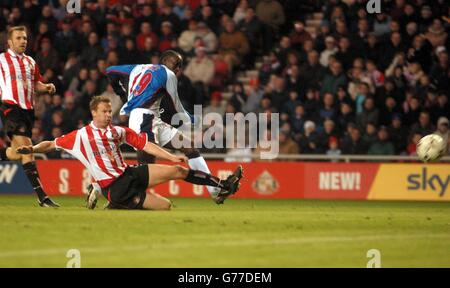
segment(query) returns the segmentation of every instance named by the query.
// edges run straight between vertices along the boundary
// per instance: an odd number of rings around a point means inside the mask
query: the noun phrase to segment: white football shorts
[[[159,117],[159,115],[155,115],[151,110],[143,108],[136,108],[131,111],[129,118],[129,128],[133,130],[137,133],[141,133],[142,132],[147,133],[149,141],[153,141],[158,145],[162,147],[169,143],[172,139],[178,132],[178,130],[172,126],[162,121]]]

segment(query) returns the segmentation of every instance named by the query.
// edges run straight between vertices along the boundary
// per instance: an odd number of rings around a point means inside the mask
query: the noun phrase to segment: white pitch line
[[[200,242],[170,243],[154,243],[146,245],[132,246],[117,246],[79,247],[81,248],[73,247],[70,248],[78,249],[82,254],[87,253],[97,254],[106,253],[117,252],[129,251],[139,251],[151,249],[183,249],[197,247],[224,247],[264,245],[282,245],[316,243],[341,242],[369,241],[392,240],[416,239],[419,238],[423,239],[432,238],[450,238],[450,234],[436,234],[432,235],[426,234],[416,234],[414,235],[366,235],[350,237],[351,236],[333,237],[313,237],[264,240],[249,240],[235,241],[213,242]],[[57,255],[65,255],[69,248],[58,248],[56,249],[45,249],[27,250],[0,252],[0,258],[4,258]]]

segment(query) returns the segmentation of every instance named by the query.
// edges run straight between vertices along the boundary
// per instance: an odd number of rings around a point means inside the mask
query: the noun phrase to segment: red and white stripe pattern
[[[32,58],[24,54],[20,55],[14,53],[12,50],[8,49],[8,51],[0,54],[0,94],[2,101],[11,104],[16,105],[23,109],[29,110],[34,108],[35,83],[42,80],[37,64]]]
[[[102,188],[106,188],[108,186],[123,173],[128,166],[124,161],[120,149],[120,144],[127,143],[137,149],[142,150],[148,141],[146,133],[138,134],[129,128],[125,127],[111,125],[106,129],[99,129],[92,123],[84,127],[61,137],[55,139],[55,146],[68,152],[80,161],[88,170],[91,175]]]

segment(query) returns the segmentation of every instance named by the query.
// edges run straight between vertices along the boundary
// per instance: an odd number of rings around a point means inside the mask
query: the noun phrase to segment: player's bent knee
[[[176,172],[175,172],[177,180],[178,179],[184,179],[188,176],[188,172],[189,170],[180,165],[175,165],[174,167]]]
[[[21,160],[22,159],[22,155],[18,153],[14,152],[14,150],[12,148],[8,147],[6,151],[6,155],[8,160],[15,161]]]
[[[161,209],[159,210],[171,210],[172,204],[172,202],[170,200],[166,199],[165,198],[162,204],[161,202]]]
[[[151,210],[162,211],[167,211],[171,209],[172,205],[171,201],[165,198],[161,197],[152,205]]]
[[[154,210],[158,211],[169,210],[171,209],[172,205],[171,201],[166,198],[161,196],[161,195],[151,192],[153,193],[148,193],[146,194],[146,198],[143,204],[143,209],[148,210]]]

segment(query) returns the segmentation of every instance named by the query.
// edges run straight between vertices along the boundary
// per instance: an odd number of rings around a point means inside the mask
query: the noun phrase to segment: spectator
[[[44,136],[44,140],[47,141],[51,141],[54,139],[52,134],[54,128],[59,128],[62,132],[63,126],[63,122],[62,111],[60,110],[55,110],[51,115],[51,121],[49,126],[43,126],[45,127]]]
[[[397,114],[401,112],[399,107],[398,107],[396,102],[394,98],[390,97],[389,97],[385,99],[385,104],[381,107],[380,112],[380,124],[386,126],[390,124],[392,119],[392,115]]]
[[[386,69],[392,61],[396,54],[400,52],[404,52],[406,50],[405,49],[402,43],[402,38],[400,33],[398,32],[393,32],[390,37],[390,41],[384,45],[383,54],[383,60],[381,60],[379,64],[381,69]]]
[[[107,53],[106,62],[107,62],[107,66],[112,66],[119,65],[119,55],[117,51],[116,50],[112,50]]]
[[[264,92],[261,86],[259,86],[254,88],[250,88],[250,90],[248,94],[247,92],[248,97],[246,100],[246,102],[242,108],[242,112],[245,113],[249,113],[251,112],[256,113],[256,112],[258,108],[259,104],[263,98]]]
[[[449,155],[450,153],[450,137],[449,122],[448,118],[444,117],[440,117],[438,121],[437,122],[437,129],[434,133],[441,136],[446,144],[446,150],[445,148],[446,154],[447,155]]]
[[[404,110],[404,124],[408,126],[410,126],[418,121],[422,108],[421,108],[419,99],[417,97],[413,96],[409,99],[407,98],[405,102],[406,102],[406,104]]]
[[[222,97],[220,92],[218,91],[213,91],[215,92],[211,93],[210,100],[211,98],[210,104],[206,107],[203,110],[204,115],[207,115],[211,113],[217,113],[223,116],[225,112],[225,108],[222,104],[221,101]]]
[[[82,65],[89,66],[96,65],[98,59],[102,58],[104,53],[102,48],[98,40],[98,34],[95,32],[91,32],[89,35],[88,42],[88,46],[84,47],[81,54],[80,59],[80,63],[81,61]]]
[[[389,33],[389,29],[390,23],[391,20],[389,16],[385,15],[387,14],[383,12],[384,13],[377,13],[375,16],[375,20],[373,26],[373,28],[374,32],[377,37],[382,36],[388,33]]]
[[[148,5],[143,5],[141,11],[141,16],[137,18],[136,23],[136,30],[140,28],[143,22],[145,22],[150,23],[151,27],[156,27],[157,21],[157,17],[156,13],[154,13],[152,6],[147,4]]]
[[[351,67],[355,57],[356,57],[354,49],[351,49],[350,39],[347,37],[341,37],[339,41],[339,49],[337,53],[336,52],[335,57],[340,63],[341,61],[344,70],[346,71]]]
[[[359,115],[363,113],[364,111],[364,103],[368,97],[369,98],[371,96],[369,90],[370,90],[369,85],[367,82],[362,82],[358,84],[358,86],[357,93],[355,98],[356,110],[356,114]]]
[[[291,123],[293,132],[294,132],[296,141],[299,142],[300,140],[301,135],[304,131],[304,125],[306,120],[305,117],[305,110],[303,105],[299,103],[295,106],[294,113],[295,114],[291,115],[290,122]]]
[[[308,119],[317,120],[315,121],[320,121],[320,117],[317,115],[317,111],[320,109],[320,96],[317,90],[311,89],[309,89],[306,94],[306,97],[304,101],[303,101],[305,109],[306,114]]]
[[[407,151],[408,155],[412,156],[416,156],[417,154],[416,149],[417,151],[417,145],[422,137],[423,137],[421,134],[417,133],[415,134],[413,134],[411,138],[407,147]]]
[[[261,48],[262,44],[261,35],[262,25],[260,20],[256,17],[254,9],[250,7],[248,7],[245,12],[245,17],[237,23],[237,28],[244,33],[250,44],[251,42],[250,48],[253,53],[260,53],[258,52]]]
[[[410,133],[410,137],[415,134],[420,134],[423,136],[433,133],[435,130],[435,126],[431,123],[430,119],[430,115],[428,111],[422,111],[420,114],[418,122],[417,122],[411,126]]]
[[[342,152],[339,148],[339,142],[338,138],[334,137],[330,137],[328,143],[328,149],[326,153],[327,155],[332,156],[338,156],[342,154]]]
[[[263,57],[263,63],[259,72],[259,78],[262,83],[265,84],[267,83],[269,78],[270,78],[270,75],[278,74],[281,70],[281,64],[275,52],[272,51],[268,56]]]
[[[335,123],[333,120],[328,119],[324,121],[323,126],[324,145],[328,145],[326,144],[329,142],[330,138],[335,137],[335,138],[339,136],[337,131]]]
[[[78,105],[80,105],[82,107],[89,107],[89,103],[93,97],[97,95],[97,83],[91,80],[87,80],[84,87],[83,92],[81,96],[78,100]]]
[[[340,131],[344,131],[346,130],[349,123],[355,123],[355,117],[352,106],[350,103],[346,102],[342,102],[340,105],[340,112],[339,116],[337,120],[337,124]]]
[[[202,47],[196,47],[195,52],[196,56],[190,60],[184,72],[184,73],[190,80],[196,88],[198,98],[195,103],[198,104],[202,104],[204,101],[204,96],[207,91],[208,86],[210,85],[214,77],[214,63],[210,57],[206,53],[206,48]]]
[[[420,64],[424,71],[429,72],[431,67],[432,58],[428,56],[432,53],[432,48],[429,41],[422,35],[416,35],[413,39],[412,44],[408,50],[407,54],[407,58],[408,62],[416,62]]]
[[[140,28],[140,32],[137,36],[136,41],[136,46],[139,51],[143,51],[145,47],[145,43],[147,38],[150,38],[152,41],[152,45],[155,47],[159,46],[158,45],[158,36],[152,31],[152,27],[150,22],[142,22]]]
[[[439,93],[439,94],[437,98],[436,104],[431,107],[430,110],[433,119],[435,120],[441,117],[445,117],[449,118],[450,116],[450,106],[448,102],[448,96],[443,92]]]
[[[135,40],[132,38],[126,38],[125,41],[125,46],[121,50],[119,54],[120,56],[120,63],[129,65],[134,64],[139,64],[140,56],[139,58],[140,54],[139,52],[136,48]]]
[[[40,70],[42,71],[46,71],[47,69],[51,69],[56,72],[60,71],[59,70],[59,57],[57,52],[52,46],[49,38],[43,38],[41,41],[40,49],[35,58]]]
[[[385,79],[385,77],[383,73],[379,71],[376,65],[373,60],[368,60],[366,63],[366,68],[367,72],[366,72],[368,77],[375,88],[377,88],[383,86]]]
[[[432,46],[436,48],[436,47],[445,45],[448,37],[448,34],[446,33],[444,28],[440,19],[439,20],[438,18],[433,20],[433,24],[429,27],[427,32],[425,36],[430,42]]]
[[[178,39],[178,44],[181,49],[186,53],[188,54],[192,54],[194,47],[195,40],[198,36],[197,35],[197,22],[194,20],[190,20],[188,26],[189,24],[188,29],[187,29],[181,33],[180,37]]]
[[[78,48],[82,45],[78,45],[80,40],[76,32],[72,28],[70,19],[65,19],[61,24],[62,30],[57,32],[55,36],[55,42],[54,48],[58,51],[60,56],[61,56],[61,60],[66,61],[66,57],[73,52],[80,52]]]
[[[68,89],[77,101],[81,98],[81,96],[84,91],[84,86],[86,82],[88,79],[89,74],[88,73],[88,69],[86,68],[81,68],[78,73],[77,77],[72,79],[68,88]]]
[[[294,115],[295,107],[299,104],[300,104],[298,93],[294,90],[290,90],[289,95],[289,99],[285,104],[284,102],[283,106],[280,112],[288,114],[288,116],[292,116]]]
[[[151,37],[147,37],[146,39],[145,37],[144,48],[140,54],[140,63],[150,63],[151,61],[152,56],[157,55],[159,55],[159,52],[157,48],[156,47],[158,46],[155,46]]]
[[[450,90],[449,57],[448,52],[441,48],[441,49],[437,48],[441,51],[439,52],[438,53],[438,61],[432,67],[430,72],[430,76],[436,84],[436,88],[440,90],[448,91]]]
[[[330,65],[330,70],[325,76],[323,81],[323,85],[321,89],[321,95],[325,95],[323,94],[328,93],[336,94],[338,90],[339,86],[347,85],[346,84],[347,80],[345,74],[343,74],[341,62],[335,61]]]
[[[319,115],[321,119],[322,122],[328,119],[333,120],[337,117],[337,112],[335,108],[335,100],[334,95],[330,93],[326,93],[323,97],[322,107],[319,111]]]
[[[225,30],[220,36],[220,47],[219,52],[227,63],[230,69],[234,68],[241,63],[243,58],[248,54],[250,49],[248,41],[245,35],[241,32],[235,30],[235,25],[233,21],[228,21],[225,26]]]
[[[96,94],[100,94],[104,92],[106,89],[109,83],[104,73],[100,73],[98,69],[96,68],[91,68],[89,71],[89,79],[93,81],[97,84],[97,87]]]
[[[246,94],[242,83],[238,82],[236,82],[233,86],[233,94],[229,102],[233,107],[234,107],[235,111],[240,112],[242,111],[242,106],[245,105],[245,102],[247,98],[245,94]]]
[[[273,107],[277,109],[279,112],[282,108],[282,106],[289,98],[289,96],[285,89],[286,85],[285,79],[282,77],[277,76],[275,78],[273,92],[272,90],[268,96],[271,101]]]
[[[303,21],[298,20],[294,22],[294,30],[289,34],[293,48],[300,50],[300,49],[307,40],[312,40],[312,38],[310,34],[305,30],[305,25]]]
[[[308,53],[307,63],[303,64],[300,69],[300,75],[305,83],[306,89],[310,88],[319,89],[321,82],[324,77],[326,71],[324,67],[319,63],[319,54],[314,50]]]
[[[87,123],[86,118],[88,118],[86,110],[79,106],[75,106],[75,100],[72,95],[67,95],[64,100],[64,105],[62,111],[62,122],[64,123],[64,127],[63,132],[66,133],[70,132],[81,127]]]
[[[204,45],[208,54],[216,52],[216,51],[218,47],[218,40],[216,35],[211,30],[204,22],[200,22],[197,26],[197,37],[202,40],[201,41],[202,45]]]
[[[171,41],[176,40],[176,36],[173,29],[173,25],[172,23],[168,21],[164,21],[161,25],[161,36],[159,40],[159,51],[162,52],[171,48]]]
[[[285,131],[281,131],[279,135],[279,154],[298,154],[299,152],[299,148],[297,143],[290,137],[289,133]]]
[[[173,12],[173,8],[172,6],[165,3],[160,9],[160,13],[157,19],[158,19],[157,26],[155,30],[158,31],[160,30],[163,31],[163,24],[166,22],[171,24],[171,30],[175,35],[179,35],[179,34],[181,30],[181,25],[180,18],[174,13]]]
[[[362,137],[363,140],[369,147],[378,140],[377,129],[374,123],[368,122],[370,123],[367,123],[364,129],[365,129],[365,132],[363,136]]]
[[[202,22],[206,24],[206,26],[217,34],[219,33],[219,23],[218,18],[215,14],[211,6],[207,5],[200,8],[200,12],[198,14],[200,14],[196,17],[197,21]]]
[[[300,150],[302,154],[319,154],[324,152],[324,150],[322,146],[323,140],[323,139],[320,134],[316,131],[316,126],[314,122],[310,121],[306,121],[304,125],[304,135],[300,138],[299,147],[300,145]]]
[[[397,154],[401,154],[405,152],[407,143],[408,133],[408,132],[402,124],[401,114],[393,114],[391,123],[389,127],[388,128],[389,137],[392,141],[394,143],[395,153]]]
[[[180,20],[184,20],[185,15],[185,11],[190,8],[189,7],[185,0],[176,0],[173,9],[173,13],[178,16],[178,17]]]
[[[379,109],[375,107],[375,102],[373,98],[366,98],[364,102],[363,112],[357,115],[356,122],[357,124],[361,129],[365,127],[369,123],[374,123],[374,125],[378,125],[379,121]]]
[[[247,10],[249,6],[247,0],[241,0],[235,10],[234,13],[232,20],[236,23],[238,23],[242,20],[245,19],[246,14],[246,10]]]
[[[39,22],[38,25],[37,35],[35,35],[32,46],[32,52],[37,53],[39,50],[41,46],[40,44],[41,44],[42,39],[46,38],[51,39],[53,35],[53,34],[50,33],[47,22]]]
[[[327,67],[329,66],[329,60],[331,56],[335,54],[339,51],[338,47],[336,47],[335,39],[331,36],[329,36],[325,38],[325,48],[320,55],[320,59],[319,61],[322,66]]]
[[[291,67],[287,69],[286,74],[286,90],[289,91],[296,91],[303,96],[306,94],[306,88],[301,80],[300,75],[299,66],[297,65],[292,65]]]
[[[34,2],[31,0],[24,0],[23,3],[22,14],[21,12],[22,21],[27,24],[28,27],[32,27],[34,22],[35,23],[36,23],[40,13],[39,8],[40,7],[39,3]]]
[[[49,31],[53,36],[56,32],[57,28],[57,21],[53,15],[53,13],[52,9],[50,5],[46,5],[42,7],[42,11],[39,21],[46,22],[48,26]]]
[[[352,129],[349,136],[342,145],[342,150],[343,154],[352,155],[362,155],[367,154],[367,144],[361,139],[361,135],[359,130],[357,129]]]
[[[357,30],[356,32],[351,39],[351,41],[356,50],[361,51],[365,49],[366,44],[369,44],[369,37],[373,36],[372,37],[376,40],[377,39],[375,35],[370,33],[370,26],[369,22],[367,18],[362,18],[357,20]]]
[[[281,25],[283,25],[285,21],[285,16],[283,8],[279,2],[274,0],[263,0],[258,2],[256,6],[256,14],[257,16],[263,24],[263,49],[265,53],[269,52],[275,39],[276,39]]]

